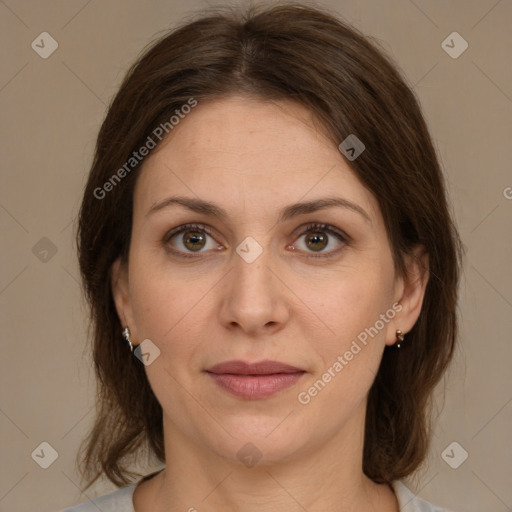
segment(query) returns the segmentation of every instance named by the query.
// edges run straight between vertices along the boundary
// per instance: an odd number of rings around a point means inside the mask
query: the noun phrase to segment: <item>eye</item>
[[[305,230],[299,237],[292,247],[297,248],[303,252],[316,253],[319,254],[309,254],[308,257],[329,257],[340,251],[349,241],[349,237],[345,234],[332,226],[325,224],[314,223],[306,226]]]
[[[173,230],[165,236],[164,241],[166,246],[172,246],[172,251],[179,253],[184,256],[192,255],[192,253],[199,253],[214,249],[222,249],[222,246],[218,244],[208,232],[208,228],[204,225],[192,224],[188,224],[179,227]]]
[[[327,224],[313,223],[306,226],[294,245],[289,246],[293,250],[297,249],[303,252],[309,253],[308,257],[326,258],[336,254],[351,240],[346,234],[334,227]],[[199,254],[211,250],[220,250],[224,248],[213,237],[208,226],[200,224],[187,224],[173,229],[164,237],[163,242],[166,247],[174,253],[184,257],[194,257],[194,253]]]

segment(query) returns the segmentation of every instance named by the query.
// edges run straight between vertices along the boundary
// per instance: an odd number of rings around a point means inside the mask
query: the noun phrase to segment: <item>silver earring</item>
[[[400,348],[400,344],[404,341],[404,335],[401,330],[397,330],[396,332],[397,342],[396,344],[397,348]]]
[[[125,327],[122,332],[123,338],[126,340],[130,347],[131,352],[133,352],[134,348],[130,338],[130,331],[128,327]]]

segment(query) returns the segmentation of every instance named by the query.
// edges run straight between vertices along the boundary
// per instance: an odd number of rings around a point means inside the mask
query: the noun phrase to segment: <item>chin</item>
[[[273,465],[293,458],[307,443],[307,432],[302,428],[289,424],[285,426],[282,422],[285,416],[278,419],[271,417],[247,417],[234,420],[224,425],[226,429],[233,437],[226,434],[221,439],[217,436],[206,441],[218,455],[233,462],[250,467],[255,464],[262,465]]]

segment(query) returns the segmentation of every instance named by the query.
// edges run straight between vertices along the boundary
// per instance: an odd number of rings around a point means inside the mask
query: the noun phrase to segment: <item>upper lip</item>
[[[267,360],[254,363],[250,363],[239,360],[233,360],[217,364],[206,370],[208,372],[218,374],[256,375],[266,375],[284,373],[292,373],[305,372],[301,369],[281,362]]]

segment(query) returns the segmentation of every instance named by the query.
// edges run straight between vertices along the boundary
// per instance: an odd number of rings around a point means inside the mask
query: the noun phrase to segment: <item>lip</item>
[[[283,363],[274,361],[265,361],[254,363],[249,363],[242,361],[229,361],[215,365],[206,371],[211,378],[223,389],[236,396],[247,399],[260,399],[269,397],[294,385],[303,375],[305,371],[299,368]]]
[[[268,360],[260,361],[262,362],[250,363],[239,360],[234,360],[217,364],[206,370],[210,373],[219,374],[250,375],[265,375],[285,373],[291,373],[304,372],[304,370],[281,362]]]

